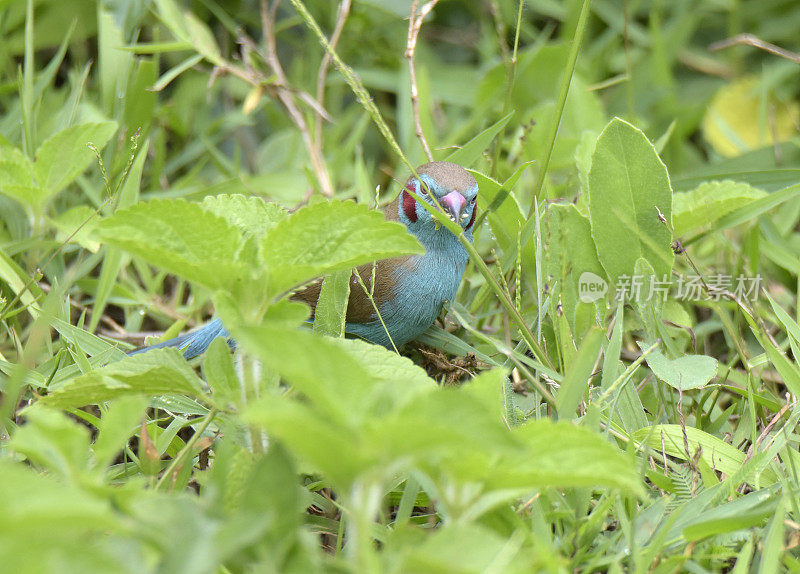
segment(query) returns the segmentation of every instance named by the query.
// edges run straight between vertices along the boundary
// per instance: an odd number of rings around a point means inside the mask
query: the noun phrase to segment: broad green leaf
[[[715,231],[723,230],[757,218],[771,209],[788,201],[800,197],[800,184],[796,184],[771,193],[753,201],[731,212],[719,219],[713,227]]]
[[[767,195],[764,191],[753,187],[746,183],[726,180],[706,182],[689,192],[675,193],[673,197],[673,227],[676,235],[681,236],[693,232],[712,224],[729,213]]]
[[[317,334],[343,338],[345,330],[347,305],[350,292],[350,280],[353,275],[351,269],[331,273],[323,281],[318,301],[314,311],[313,330]]]
[[[247,237],[252,236],[259,238],[288,216],[286,212],[279,204],[264,201],[262,198],[254,196],[248,197],[241,194],[221,195],[206,196],[200,204],[204,209],[225,219],[231,224],[239,228]]]
[[[576,331],[576,309],[580,306],[587,306],[594,311],[595,305],[605,310],[609,289],[605,272],[600,264],[591,232],[591,226],[588,218],[581,214],[574,204],[556,204],[549,207],[544,219],[549,237],[549,273],[557,280],[560,287],[560,299],[564,313],[578,342],[584,334]]]
[[[381,553],[384,571],[411,572],[458,572],[462,573],[501,572],[508,574],[520,574],[527,572],[548,570],[549,558],[535,551],[532,546],[521,544],[521,529],[511,535],[512,540],[475,521],[460,520],[449,522],[426,534],[415,528],[396,528],[389,531],[385,543],[385,551]]]
[[[270,326],[244,327],[231,324],[230,329],[237,343],[243,348],[251,352],[309,398],[325,414],[324,418],[344,425],[367,414],[357,409],[356,405],[363,405],[370,391],[370,378],[365,368],[331,339],[320,337],[306,330]]]
[[[184,359],[181,353],[174,349],[167,348],[153,350],[126,358],[72,379],[51,394],[39,399],[42,403],[62,408],[77,407],[94,404],[125,396],[174,394],[185,395],[192,397],[203,397],[202,382]]]
[[[30,159],[17,148],[3,145],[0,149],[0,192],[25,206],[31,206],[37,203],[40,195],[34,179],[34,166]]]
[[[674,258],[671,248],[671,235],[669,229],[658,219],[658,210],[671,223],[672,205],[672,193],[666,168],[644,133],[625,121],[615,117],[604,129],[597,141],[588,180],[591,229],[600,261],[614,285],[622,275],[633,275],[635,262],[640,257],[648,259],[658,277],[669,277]]]
[[[236,281],[249,276],[256,264],[254,260],[238,260],[244,241],[239,230],[226,220],[203,209],[200,205],[181,200],[155,200],[118,211],[98,224],[96,234],[104,242],[124,249],[170,272],[213,289],[233,285]]]
[[[65,242],[68,238],[70,243],[74,243],[80,245],[89,251],[96,253],[100,248],[100,244],[97,240],[92,238],[92,233],[100,219],[97,215],[96,211],[87,205],[78,205],[60,214],[50,221],[58,231],[56,238],[59,242]]]
[[[387,349],[381,346],[372,344],[360,339],[325,339],[350,357],[358,361],[361,366],[375,382],[394,382],[405,387],[404,391],[420,388],[435,388],[436,384],[427,374],[424,369],[417,365],[408,358]]]
[[[685,355],[669,360],[659,349],[655,349],[647,355],[645,359],[649,367],[658,378],[678,390],[686,390],[702,388],[717,374],[718,362],[715,358],[703,355]],[[648,346],[640,341],[639,346],[644,351]]]
[[[496,476],[495,487],[517,484],[521,486],[525,482],[517,480],[527,476],[531,482],[542,486],[575,487],[599,486],[622,489],[632,494],[642,493],[641,479],[630,458],[599,434],[566,421],[554,422],[544,419],[529,422],[510,431],[526,445],[531,457],[519,461],[508,470],[511,476]]]
[[[330,201],[305,207],[267,231],[260,243],[265,264],[268,269],[281,271],[272,275],[270,287],[274,293],[279,293],[316,277],[380,259],[409,254],[422,254],[424,249],[402,224],[385,220],[383,214],[352,202]]]
[[[44,142],[37,151],[34,169],[35,176],[43,194],[38,203],[43,203],[63,189],[92,164],[96,159],[94,152],[86,146],[90,143],[102,150],[117,130],[117,125],[114,121],[113,122],[90,123],[69,127],[56,134]]]
[[[42,408],[39,402],[25,412],[26,424],[20,427],[14,435],[10,443],[12,449],[23,454],[35,463],[68,479],[86,471],[88,466],[89,444],[89,432],[87,428],[70,419],[63,413],[52,409]]]

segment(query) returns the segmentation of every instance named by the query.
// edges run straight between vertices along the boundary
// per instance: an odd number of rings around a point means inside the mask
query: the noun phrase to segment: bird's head
[[[471,236],[475,216],[478,187],[476,180],[469,172],[459,165],[448,162],[431,162],[418,167],[416,171],[418,176],[409,178],[398,200],[398,213],[400,221],[407,225],[411,231],[417,233],[429,229],[436,229],[438,224],[429,212],[414,199],[409,190],[414,192],[430,205],[436,206],[430,196],[433,195],[447,215],[464,229],[467,234]]]

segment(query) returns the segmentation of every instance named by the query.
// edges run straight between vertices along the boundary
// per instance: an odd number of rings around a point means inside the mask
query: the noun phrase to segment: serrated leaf
[[[178,350],[167,348],[153,350],[126,358],[72,379],[53,393],[42,398],[39,402],[49,405],[63,408],[89,405],[125,396],[174,394],[203,397],[202,383]]]
[[[321,287],[319,298],[314,310],[313,331],[319,334],[334,337],[343,337],[345,332],[346,314],[350,290],[350,279],[352,275],[352,271],[348,269],[335,272],[325,277]]]
[[[383,214],[352,202],[331,201],[323,202],[303,208],[268,231],[260,242],[264,263],[270,269],[280,269],[280,275],[272,275],[270,287],[274,293],[280,293],[311,279],[339,270],[347,269],[376,260],[409,254],[422,254],[424,249],[413,235],[409,234],[402,224],[385,220]]]
[[[38,202],[43,203],[63,189],[92,164],[96,159],[94,152],[86,146],[90,143],[102,150],[117,130],[117,122],[100,122],[83,124],[67,128],[50,137],[37,149],[34,171],[38,185],[42,188],[43,195]]]
[[[666,168],[643,131],[616,117],[604,129],[597,141],[588,180],[591,229],[600,261],[614,285],[622,275],[633,275],[636,261],[640,256],[649,261],[658,277],[668,277],[672,267],[674,255],[671,249],[671,235],[668,227],[659,221],[657,207],[669,223],[672,215],[672,193]]]
[[[270,202],[265,202],[262,198],[254,196],[250,197],[240,194],[206,196],[200,204],[204,209],[223,218],[243,231],[246,236],[262,237],[266,232],[288,216],[286,210],[278,204]]]
[[[246,257],[241,261],[239,256],[245,244],[240,231],[233,225],[224,219],[204,209],[200,205],[175,198],[175,200],[156,200],[135,205],[127,209],[118,211],[98,224],[95,234],[104,242],[124,249],[170,272],[213,289],[231,286],[257,269],[256,261]]]
[[[96,217],[96,211],[87,205],[79,205],[68,210],[51,219],[51,221],[58,231],[56,237],[57,241],[63,242],[69,239],[69,242],[80,245],[91,252],[96,253],[100,247],[100,243],[92,239],[91,234],[99,221],[99,217]]]

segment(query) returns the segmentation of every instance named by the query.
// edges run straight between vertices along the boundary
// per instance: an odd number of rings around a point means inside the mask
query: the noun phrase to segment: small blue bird
[[[389,220],[402,222],[425,248],[425,255],[411,255],[378,261],[375,267],[375,286],[371,287],[373,264],[361,265],[357,270],[365,284],[371,291],[383,322],[378,318],[372,303],[354,276],[348,301],[345,332],[389,348],[399,347],[421,335],[437,318],[444,302],[455,298],[469,256],[454,234],[434,220],[431,214],[411,196],[409,189],[433,206],[431,193],[448,215],[464,229],[465,236],[471,241],[476,209],[478,186],[473,176],[459,165],[448,162],[430,162],[416,169],[419,179],[412,176],[396,199],[385,208],[384,215]],[[215,319],[198,329],[158,344],[133,351],[133,354],[156,348],[171,347],[182,349],[186,358],[192,358],[204,352],[216,337],[230,337],[221,320]],[[314,310],[320,293],[321,282],[317,280],[292,296],[293,300],[305,302]]]

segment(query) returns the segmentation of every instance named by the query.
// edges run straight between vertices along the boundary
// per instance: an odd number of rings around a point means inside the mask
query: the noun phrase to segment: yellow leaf
[[[782,142],[797,133],[798,119],[800,112],[797,102],[780,102],[768,97],[767,102],[755,77],[745,77],[721,88],[714,97],[703,119],[702,126],[704,137],[719,154],[728,157],[734,157],[749,151]]]

